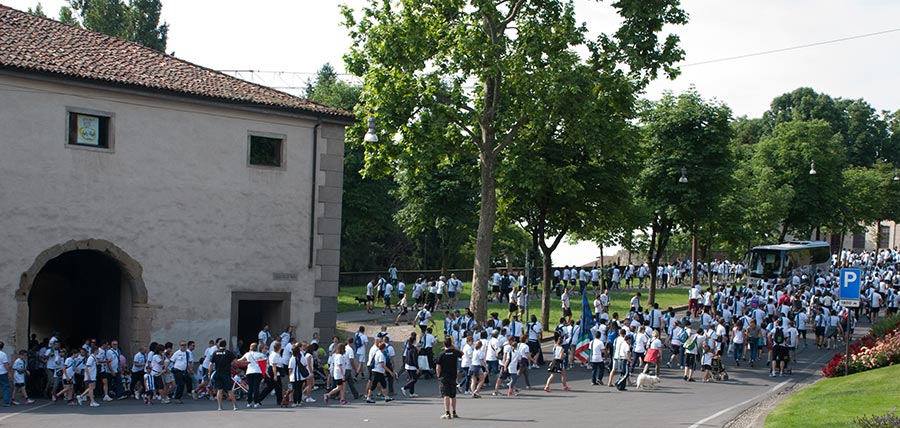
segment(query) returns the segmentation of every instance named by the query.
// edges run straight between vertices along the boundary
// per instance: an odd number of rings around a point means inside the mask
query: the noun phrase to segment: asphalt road
[[[682,381],[680,370],[662,367],[662,382],[658,390],[620,392],[607,386],[591,386],[589,370],[579,368],[569,373],[571,391],[563,392],[558,381],[553,385],[554,391],[546,394],[539,386],[531,390],[523,389],[518,397],[485,397],[477,400],[460,394],[458,409],[460,418],[448,421],[438,419],[443,411],[435,380],[420,380],[417,390],[421,398],[405,398],[399,395],[390,403],[367,404],[360,400],[345,406],[321,403],[321,395],[315,395],[319,402],[294,409],[277,408],[273,397],[269,397],[261,409],[248,409],[241,405],[238,411],[216,411],[216,403],[205,400],[189,400],[182,404],[146,406],[134,400],[104,403],[98,408],[67,406],[63,403],[51,404],[42,399],[33,405],[0,408],[0,427],[127,427],[131,428],[168,426],[287,426],[298,423],[306,426],[401,427],[427,427],[445,425],[472,427],[572,426],[659,427],[720,427],[744,410],[775,391],[798,381],[805,376],[819,376],[820,366],[837,351],[818,351],[813,348],[800,351],[793,375],[771,378],[765,369],[734,368],[733,363],[727,364],[731,380],[718,383],[699,382],[689,383]],[[544,369],[531,371],[533,385],[542,385],[548,373]],[[525,385],[520,377],[519,386]]]

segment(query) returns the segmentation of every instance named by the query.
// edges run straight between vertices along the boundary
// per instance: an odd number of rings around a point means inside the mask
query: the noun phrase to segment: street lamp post
[[[691,281],[690,286],[694,287],[697,282],[697,253],[698,241],[696,231],[696,221],[692,226],[692,230],[691,265]],[[687,168],[682,165],[680,172],[681,172],[681,176],[678,181],[679,184],[688,184],[687,172]]]

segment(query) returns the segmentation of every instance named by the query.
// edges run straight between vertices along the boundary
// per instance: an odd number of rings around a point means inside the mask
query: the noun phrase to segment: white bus
[[[756,285],[760,279],[765,278],[769,280],[774,279],[782,283],[790,282],[795,274],[801,277],[806,274],[811,282],[813,277],[812,273],[819,269],[826,271],[831,262],[831,253],[830,246],[827,242],[819,241],[793,241],[780,244],[756,246],[747,253],[747,271],[748,285]]]

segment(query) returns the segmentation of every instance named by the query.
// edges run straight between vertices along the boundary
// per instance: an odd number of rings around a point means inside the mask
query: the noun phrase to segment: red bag
[[[265,359],[256,360],[264,378],[268,378],[269,377],[267,369],[267,365],[268,361]]]
[[[657,363],[659,359],[660,355],[660,351],[658,349],[654,349],[650,348],[646,353],[644,357],[644,362],[647,363]]]

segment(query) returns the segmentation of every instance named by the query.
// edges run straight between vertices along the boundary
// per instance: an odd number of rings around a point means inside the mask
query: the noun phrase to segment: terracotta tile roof
[[[295,96],[220,73],[134,43],[36,16],[0,5],[0,69],[37,72],[64,77],[158,92],[197,97],[215,101],[286,111],[326,115],[341,120],[352,121],[354,116],[346,111],[318,104]]]

